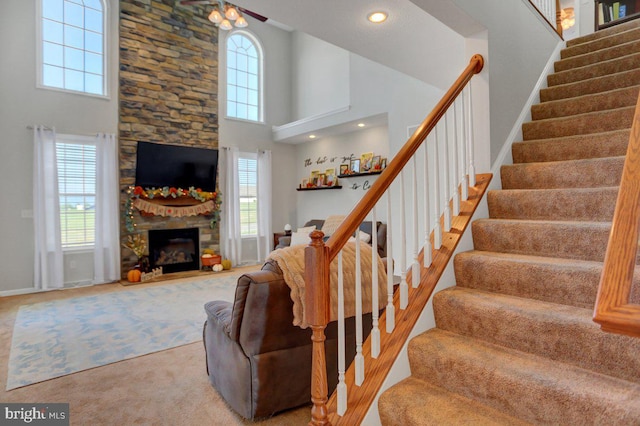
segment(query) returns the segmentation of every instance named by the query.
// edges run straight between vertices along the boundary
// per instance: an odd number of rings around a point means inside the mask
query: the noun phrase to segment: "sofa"
[[[386,258],[386,224],[378,221],[377,224],[377,248],[380,258]],[[275,248],[276,249],[287,247],[291,244],[291,236],[280,236],[278,242]],[[325,220],[314,219],[305,223],[304,227],[316,226],[315,229],[322,230]],[[371,221],[365,221],[359,227],[361,231],[371,235],[372,233],[372,225]],[[331,236],[325,236],[325,242],[329,237]],[[372,240],[368,243],[371,244]]]
[[[293,325],[293,303],[290,296],[290,290],[277,263],[269,259],[260,270],[242,275],[238,280],[233,302],[213,301],[204,305],[207,316],[203,331],[207,372],[211,384],[234,411],[244,418],[255,419],[270,416],[281,411],[310,403],[312,346],[310,329],[302,329]],[[337,325],[334,321],[327,326],[325,347],[327,358],[327,374],[330,395],[337,385]],[[347,364],[355,357],[355,322],[352,316],[346,320],[346,332]],[[371,313],[363,316],[365,339],[371,329]]]

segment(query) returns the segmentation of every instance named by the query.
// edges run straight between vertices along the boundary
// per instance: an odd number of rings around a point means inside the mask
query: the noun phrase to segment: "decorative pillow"
[[[338,226],[342,223],[346,216],[344,215],[330,215],[325,221],[322,227],[322,232],[327,236],[331,236],[336,230]]]
[[[307,235],[316,230],[316,227],[314,226],[309,226],[307,227],[299,227],[297,230],[297,232],[306,234]]]
[[[361,231],[360,230],[359,237],[362,242],[369,243],[371,240],[371,235],[365,232]]]
[[[291,239],[290,246],[300,245],[305,244],[303,245],[307,245],[311,242],[311,238],[309,236],[309,232],[293,232],[291,236]]]

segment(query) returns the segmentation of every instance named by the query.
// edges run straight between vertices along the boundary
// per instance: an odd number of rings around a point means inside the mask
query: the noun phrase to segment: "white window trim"
[[[266,124],[265,119],[264,96],[264,50],[260,41],[256,35],[245,29],[235,29],[227,33],[224,43],[224,96],[225,94],[223,105],[225,119],[234,120],[247,123],[260,124]],[[227,58],[228,46],[227,48],[228,38],[235,34],[239,34],[249,38],[256,48],[259,56],[258,61],[259,72],[258,79],[258,83],[259,87],[258,92],[258,120],[252,120],[229,116],[227,113],[227,73],[228,67]]]
[[[248,159],[255,160],[257,163],[257,153],[253,152],[239,152],[238,160],[243,159]],[[256,234],[245,235],[241,235],[241,239],[256,239],[258,236],[257,232]],[[250,120],[242,120],[250,122],[254,122]],[[256,195],[256,202],[257,200],[257,193]],[[239,227],[242,228],[242,225]],[[238,214],[240,213],[239,211]],[[257,221],[256,224],[257,226]]]
[[[89,136],[66,134],[56,134],[56,143],[87,145],[97,146],[96,139],[95,137]],[[94,243],[77,246],[63,246],[62,251],[66,253],[79,253],[84,252],[89,253],[93,253],[95,248],[95,241]]]
[[[35,0],[36,4],[36,50],[36,88],[41,89],[70,94],[74,94],[101,99],[110,100],[109,86],[108,81],[108,64],[110,61],[110,57],[108,49],[108,29],[107,25],[109,21],[108,16],[109,12],[108,5],[108,0],[99,0],[103,7],[103,91],[103,95],[55,87],[47,86],[42,83],[43,79],[43,58],[42,45],[43,41],[42,37],[42,0]]]

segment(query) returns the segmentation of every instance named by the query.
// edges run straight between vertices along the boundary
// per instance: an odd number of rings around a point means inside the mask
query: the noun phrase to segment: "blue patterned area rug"
[[[15,322],[10,353],[7,383],[8,390],[108,364],[195,342],[202,339],[202,327],[206,317],[203,304],[212,300],[233,300],[238,274],[231,273],[216,277],[151,287],[119,291],[111,293],[20,306]]]

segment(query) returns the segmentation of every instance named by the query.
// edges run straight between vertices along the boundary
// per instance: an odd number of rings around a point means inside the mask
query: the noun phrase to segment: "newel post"
[[[305,310],[307,321],[312,331],[312,361],[311,384],[311,399],[312,405],[310,426],[329,425],[327,409],[328,389],[326,373],[325,338],[325,328],[329,321],[330,309],[330,292],[329,277],[330,265],[328,259],[328,248],[324,245],[323,238],[324,234],[317,230],[309,234],[312,240],[309,246],[305,248]]]

